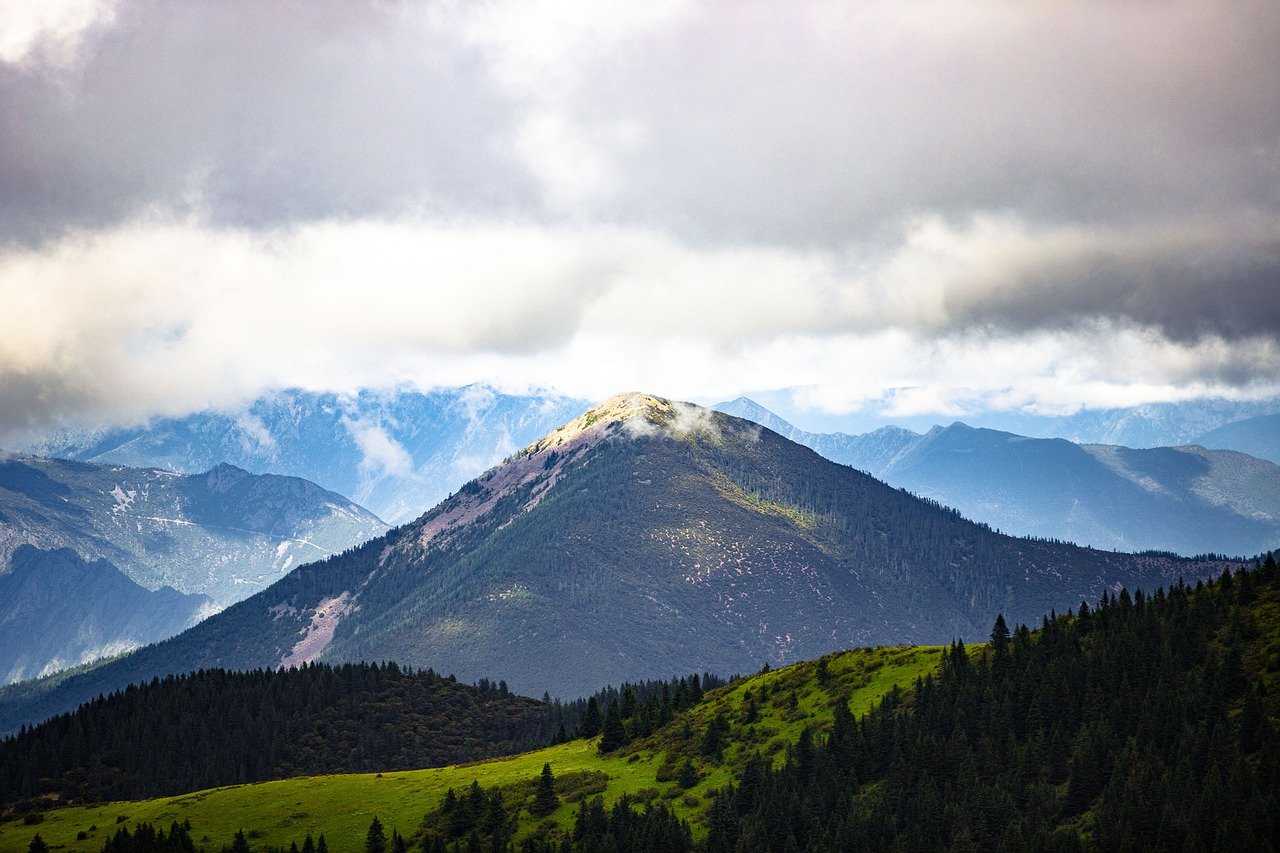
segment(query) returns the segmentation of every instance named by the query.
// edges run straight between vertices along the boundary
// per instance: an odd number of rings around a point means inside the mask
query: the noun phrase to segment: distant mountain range
[[[199,412],[179,418],[158,419],[142,427],[84,431],[65,430],[23,449],[39,455],[193,473],[227,462],[251,471],[301,477],[350,498],[392,524],[410,520],[446,497],[469,479],[589,407],[589,402],[553,395],[514,396],[475,385],[426,393],[403,390],[342,395],[291,390],[272,393],[239,410]]]
[[[1207,552],[1250,556],[1280,546],[1280,468],[1275,463],[1230,450],[1208,450],[1200,446],[1140,449],[1026,437],[957,423],[922,434],[891,426],[862,435],[805,433],[745,397],[719,405],[717,409],[755,421],[834,460],[868,472],[884,481],[958,509],[963,515],[1016,535],[1045,537],[1114,550],[1165,550],[1187,555]],[[1218,430],[1222,447],[1235,435],[1264,436],[1270,424],[1280,424],[1280,415],[1243,422],[1250,429]]]
[[[388,529],[378,518],[346,499],[299,478],[251,474],[226,464],[197,475],[13,455],[0,458],[0,683],[35,677],[170,637],[224,606],[268,586],[295,566],[350,548]]]
[[[252,474],[224,462],[199,475],[180,475],[166,470],[95,464],[11,454],[0,459],[0,572],[6,571],[18,546],[29,544],[45,550],[70,548],[87,561],[107,560],[135,582],[150,589],[168,585],[184,593],[204,593],[225,605],[268,586],[296,566],[349,548],[389,529],[385,523],[352,501],[298,477]]]
[[[979,425],[1027,434],[1034,437],[1061,437],[1078,443],[1119,445],[1137,448],[1148,448],[1196,443],[1204,433],[1227,424],[1280,410],[1280,400],[1238,401],[1212,398],[1180,402],[1147,404],[1126,408],[1085,410],[1072,415],[1058,416],[1017,415],[1009,414],[992,416],[990,424],[980,421]]]
[[[172,638],[95,669],[0,690],[0,731],[74,707],[89,696],[156,675],[216,666],[238,669],[328,661],[389,659],[461,674],[485,673],[503,678],[520,693],[582,695],[600,684],[697,670],[749,671],[854,646],[984,638],[999,611],[1012,621],[1033,620],[1052,608],[1064,609],[1111,587],[1146,588],[1221,572],[1223,564],[1157,555],[1119,554],[1001,535],[933,502],[913,497],[747,421],[695,406],[636,394],[615,396],[481,475],[417,520],[344,554],[301,567],[269,588]]]
[[[88,562],[70,548],[47,551],[23,544],[11,555],[12,570],[0,576],[0,684],[34,678],[111,655],[117,655],[181,632],[218,609],[212,599],[203,595],[185,595],[165,586],[153,592],[137,584],[105,559]]]
[[[1209,448],[1219,448],[1235,450],[1280,464],[1280,414],[1268,414],[1230,423],[1207,432],[1197,438],[1195,442]]]
[[[1176,402],[1156,403],[1106,409],[1085,409],[1065,415],[1001,411],[981,412],[963,418],[968,425],[1040,438],[1063,438],[1081,444],[1105,444],[1144,448],[1200,443],[1199,438],[1207,432],[1234,422],[1280,412],[1280,398],[1246,401],[1217,398],[1202,398]],[[917,416],[900,420],[901,424],[925,431],[932,425],[927,418]],[[1240,447],[1228,446],[1227,449],[1248,450]]]

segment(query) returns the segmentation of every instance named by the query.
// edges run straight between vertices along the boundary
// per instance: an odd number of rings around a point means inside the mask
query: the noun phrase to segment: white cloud
[[[539,386],[597,398],[627,387],[698,399],[800,385],[812,406],[958,414],[985,406],[1065,408],[1211,394],[1260,395],[1280,376],[1280,106],[1272,84],[1280,72],[1280,7],[1265,0],[1153,3],[897,2],[571,2],[228,4],[208,1],[0,3],[0,362],[0,431],[39,430],[56,419],[121,421],[239,402],[281,385],[341,390],[397,384]],[[374,441],[369,459],[400,463]]]
[[[414,472],[412,458],[405,448],[392,438],[380,424],[367,420],[344,418],[343,423],[363,455],[359,466],[362,480],[360,491],[366,493],[371,484],[387,476],[402,478],[412,477]]]
[[[0,0],[0,62],[20,63],[36,55],[45,65],[66,66],[75,61],[87,33],[95,27],[107,26],[115,19],[116,0]]]
[[[1274,226],[1161,228],[1124,234],[1093,229],[1038,229],[998,216],[951,228],[936,220],[907,226],[896,248],[853,262],[849,253],[758,248],[701,249],[645,229],[409,220],[322,223],[269,233],[155,221],[77,235],[39,248],[0,252],[0,395],[4,430],[38,429],[57,419],[133,419],[237,402],[268,388],[292,386],[345,391],[410,382],[425,387],[487,381],[506,388],[555,387],[574,395],[600,398],[625,387],[700,399],[762,389],[808,386],[805,401],[834,411],[887,403],[895,413],[960,412],[982,405],[1060,408],[1173,398],[1202,393],[1255,394],[1276,392],[1280,354],[1267,291],[1252,293],[1248,277],[1222,279],[1239,291],[1217,291],[1221,306],[1204,305],[1193,274],[1214,275],[1215,265],[1187,267],[1187,259],[1252,257],[1273,243]],[[364,428],[353,431],[374,468],[396,470],[408,458]],[[1092,275],[1093,301],[1076,301],[1076,283]],[[1206,325],[1188,335],[1184,311]]]

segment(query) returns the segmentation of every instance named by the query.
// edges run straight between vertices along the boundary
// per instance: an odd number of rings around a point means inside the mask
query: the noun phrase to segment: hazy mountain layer
[[[144,427],[98,431],[65,431],[27,449],[42,455],[196,473],[225,461],[253,471],[302,477],[351,498],[389,522],[404,522],[422,513],[477,474],[587,408],[587,402],[554,396],[516,396],[501,394],[479,385],[427,393],[366,391],[353,396],[286,390],[264,397],[235,412],[202,412],[179,418],[159,419]]]
[[[1032,438],[958,423],[920,435],[892,427],[861,435],[817,434],[801,431],[744,397],[718,408],[760,422],[836,461],[867,471],[887,482],[958,509],[963,515],[1017,535],[1055,538],[1100,548],[1123,550],[1166,550],[1183,554],[1216,553],[1251,555],[1280,546],[1280,466],[1240,453],[1193,446],[1139,449],[1107,445],[1080,445],[1061,439]]]
[[[224,463],[202,474],[186,476],[167,471],[12,455],[0,459],[0,572],[8,571],[13,553],[24,543],[48,550],[69,547],[87,561],[105,559],[138,584],[151,589],[167,585],[185,593],[206,593],[225,605],[265,587],[296,566],[346,549],[388,529],[382,521],[347,499],[300,478],[251,474]]]
[[[1280,464],[1280,414],[1269,414],[1237,421],[1209,431],[1198,437],[1196,442],[1206,447],[1235,450]]]
[[[218,609],[208,596],[181,594],[167,586],[154,591],[141,587],[105,560],[87,562],[71,549],[44,551],[24,544],[12,555],[12,571],[0,575],[0,684],[41,676],[106,656],[116,655],[179,633]]]

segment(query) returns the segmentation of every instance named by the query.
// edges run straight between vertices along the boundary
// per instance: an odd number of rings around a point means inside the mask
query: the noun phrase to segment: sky
[[[753,394],[788,398],[799,411],[941,419],[1000,410],[1051,414],[1212,396],[1252,400],[1280,395],[1280,4],[1250,0],[738,2],[164,2],[0,0],[0,435],[37,434],[59,424],[124,423],[241,403],[273,388],[441,387],[482,381],[507,390],[547,389],[591,399],[632,388],[697,401]]]

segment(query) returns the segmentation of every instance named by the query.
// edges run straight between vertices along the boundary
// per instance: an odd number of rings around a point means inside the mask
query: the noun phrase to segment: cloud
[[[0,231],[27,240],[74,226],[116,224],[155,209],[201,212],[217,223],[258,227],[340,216],[385,217],[417,212],[600,222],[650,227],[693,241],[843,248],[911,215],[1011,210],[1030,222],[1122,224],[1141,219],[1276,208],[1280,194],[1280,116],[1272,82],[1280,71],[1280,12],[1267,0],[1046,4],[979,0],[958,13],[950,2],[868,2],[583,4],[562,2],[225,4],[211,0],[124,3],[96,24],[76,29],[77,61],[67,68],[37,50],[0,64],[0,184]],[[111,10],[114,6],[64,0],[53,8]]]
[[[367,488],[368,484],[387,476],[410,477],[414,474],[412,458],[405,448],[392,438],[381,425],[368,420],[344,418],[343,423],[363,455],[359,466],[363,482],[362,487]]]
[[[112,26],[94,28],[72,67],[52,67],[37,53],[0,67],[0,187],[0,234],[22,240],[40,239],[70,227],[110,226],[156,210],[202,213],[217,222],[258,227],[332,216],[382,215],[413,210],[505,209],[535,200],[540,190],[508,150],[510,98],[491,84],[476,49],[450,28],[448,8],[434,4],[384,3],[233,4],[176,0],[120,4]]]
[[[34,59],[47,66],[61,67],[74,63],[89,33],[96,28],[108,26],[115,18],[116,0],[44,0],[34,3],[23,0],[0,0],[0,61],[14,64]]]
[[[235,421],[242,434],[246,453],[252,453],[264,451],[272,453],[277,449],[277,441],[267,428],[261,419],[248,411],[243,411],[236,414]]]
[[[0,430],[37,429],[61,419],[135,419],[239,402],[269,388],[296,386],[343,391],[411,382],[425,387],[487,381],[506,388],[555,387],[575,395],[603,397],[621,387],[638,387],[680,398],[736,393],[746,389],[822,386],[826,406],[847,408],[903,388],[893,405],[904,411],[929,404],[949,412],[968,391],[1013,405],[1108,400],[1124,388],[1167,398],[1190,389],[1257,394],[1280,376],[1280,331],[1266,285],[1280,269],[1268,266],[1276,225],[1161,228],[1124,234],[1104,229],[1039,229],[994,216],[953,228],[934,220],[906,225],[894,250],[855,262],[844,254],[778,249],[708,249],[645,230],[430,221],[329,222],[267,233],[184,222],[142,223],[0,254]],[[1212,300],[1197,288],[1206,279],[1220,282]],[[1093,300],[1080,298],[1081,281],[1094,288]]]
[[[977,0],[958,12],[949,1],[572,3],[568,2],[226,4],[212,0],[0,4],[0,432],[39,431],[58,421],[117,422],[241,402],[269,389],[491,383],[601,397],[627,386],[693,399],[799,386],[815,406],[949,412],[987,406],[1059,408],[1205,394],[1273,394],[1280,369],[1280,108],[1273,81],[1280,77],[1280,7],[1262,0],[1056,4]]]

